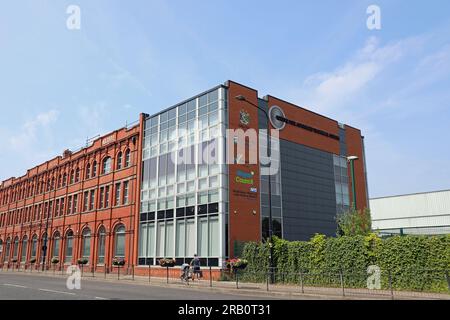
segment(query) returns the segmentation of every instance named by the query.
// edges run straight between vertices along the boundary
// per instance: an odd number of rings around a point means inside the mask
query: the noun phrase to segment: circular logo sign
[[[285,115],[282,109],[278,106],[274,105],[269,110],[269,119],[272,125],[275,129],[280,130],[284,128],[286,123],[283,121],[278,119],[277,117],[280,117],[285,118]]]

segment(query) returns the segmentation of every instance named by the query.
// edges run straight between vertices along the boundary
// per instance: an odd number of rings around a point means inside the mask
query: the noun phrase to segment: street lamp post
[[[356,204],[356,191],[355,182],[354,165],[354,161],[360,159],[356,156],[349,156],[348,155],[347,160],[350,164],[351,170],[352,188],[353,200],[353,208],[355,211],[357,207]]]
[[[272,283],[274,282],[273,271],[274,266],[273,265],[273,245],[272,241],[273,235],[272,207],[271,192],[271,177],[269,174],[268,184],[269,194],[268,192],[269,202],[269,270],[271,282]],[[267,151],[268,149],[267,155],[269,156],[270,147],[271,147],[270,124],[270,119],[268,115],[267,111],[257,105],[246,99],[246,97],[242,95],[239,95],[235,97],[237,100],[246,102],[256,108],[262,111],[266,117],[267,123],[267,130],[266,134],[267,144]]]
[[[48,241],[48,230],[49,218],[50,212],[47,212],[46,226],[45,229],[45,236],[43,246],[42,245],[43,254],[42,263],[43,261],[42,267],[42,271],[46,270],[45,269],[45,265],[46,257],[48,249],[48,245],[47,247]]]

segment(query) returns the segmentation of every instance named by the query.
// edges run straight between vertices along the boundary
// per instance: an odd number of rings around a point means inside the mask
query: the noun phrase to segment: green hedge
[[[450,271],[450,236],[398,236],[382,239],[373,233],[366,236],[345,236],[334,238],[328,238],[322,235],[316,235],[309,241],[288,241],[276,238],[273,245],[275,273],[275,282],[298,283],[301,272],[305,285],[319,285],[336,286],[340,285],[340,276],[343,275],[346,287],[367,287],[367,266],[376,265],[380,267],[382,273],[381,280],[383,288],[389,288],[389,275],[395,289],[443,292],[449,290],[444,270]],[[248,242],[244,247],[242,257],[249,261],[249,265],[241,278],[248,281],[265,281],[269,264],[269,247],[267,243]]]

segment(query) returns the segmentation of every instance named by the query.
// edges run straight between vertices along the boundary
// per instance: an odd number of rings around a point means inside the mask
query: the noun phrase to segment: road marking
[[[107,298],[99,297],[95,297],[95,299],[102,300],[110,300]]]
[[[74,293],[66,292],[54,290],[46,289],[39,288],[38,290],[41,291],[55,293],[60,294],[73,295],[77,295]]]
[[[2,285],[12,287],[23,288],[28,288],[28,287],[20,285],[10,284],[6,283]]]

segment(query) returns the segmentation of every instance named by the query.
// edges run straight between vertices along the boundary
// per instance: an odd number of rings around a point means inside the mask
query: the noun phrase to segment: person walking
[[[193,281],[196,276],[197,276],[197,279],[200,279],[201,275],[201,265],[199,257],[198,258],[197,254],[194,254],[194,258],[192,259],[190,263],[191,267],[193,267],[193,271],[194,275],[192,279]]]

